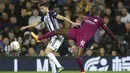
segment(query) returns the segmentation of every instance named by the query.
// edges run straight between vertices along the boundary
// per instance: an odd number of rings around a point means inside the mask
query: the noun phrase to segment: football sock
[[[80,67],[82,73],[83,71],[84,73],[84,68],[82,60],[82,58],[79,58],[75,60],[78,62],[78,63]]]
[[[54,54],[50,53],[46,55],[50,58],[49,59],[53,61],[55,65],[59,68],[62,67],[56,58]]]
[[[57,71],[56,72],[56,67],[53,61],[49,59],[50,65],[52,72],[52,73],[56,73]]]
[[[48,32],[47,34],[39,36],[38,39],[39,40],[51,37],[57,34],[56,33],[55,31],[50,31],[52,32]]]

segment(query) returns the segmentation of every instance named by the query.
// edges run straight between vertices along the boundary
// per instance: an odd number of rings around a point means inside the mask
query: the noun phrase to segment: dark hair
[[[36,47],[35,46],[30,44],[28,48],[29,49],[33,49],[34,51]]]
[[[91,10],[92,15],[99,14],[97,13],[101,10],[100,9],[97,5],[92,5]]]
[[[116,18],[117,16],[121,16],[122,18],[122,15],[120,14],[116,14]]]
[[[16,19],[16,16],[14,15],[12,15],[8,18],[14,18],[15,17]]]
[[[14,30],[11,30],[7,33],[14,33]]]
[[[22,7],[21,10],[27,10],[26,7]]]
[[[121,10],[125,9],[128,10],[126,9],[128,8],[124,7],[120,10],[123,11]]]
[[[99,5],[100,6],[101,5],[105,6],[105,4],[101,2]]]
[[[41,3],[40,6],[44,6],[49,7],[49,3]]]

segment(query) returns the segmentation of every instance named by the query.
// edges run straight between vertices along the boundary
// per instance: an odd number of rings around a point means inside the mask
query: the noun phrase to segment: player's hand
[[[81,23],[74,23],[73,21],[72,25],[76,27],[80,26]]]
[[[118,46],[120,49],[121,45],[126,44],[124,42],[120,41],[118,41]]]
[[[121,43],[118,43],[118,48],[120,48],[121,47]]]
[[[26,29],[28,27],[25,26],[23,27],[21,27],[20,30],[22,31]]]

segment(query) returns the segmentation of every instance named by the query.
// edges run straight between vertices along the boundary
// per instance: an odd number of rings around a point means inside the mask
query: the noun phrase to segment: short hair
[[[92,15],[98,14],[98,10],[99,12],[100,10],[99,6],[95,5],[92,5],[90,12],[92,13]]]
[[[101,2],[99,5],[101,5],[105,6],[105,4]]]
[[[40,6],[44,6],[49,7],[49,3],[41,3]]]
[[[128,8],[124,7],[120,10],[126,9],[127,11],[127,9]]]
[[[14,33],[14,30],[11,30],[7,33]]]
[[[116,18],[118,16],[122,17],[122,15],[120,14],[116,14]]]
[[[16,16],[15,15],[11,15],[10,18],[16,18]]]

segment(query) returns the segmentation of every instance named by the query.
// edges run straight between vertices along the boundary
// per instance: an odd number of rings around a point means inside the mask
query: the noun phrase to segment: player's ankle
[[[61,73],[64,69],[64,67],[59,67],[59,68],[58,72]]]

